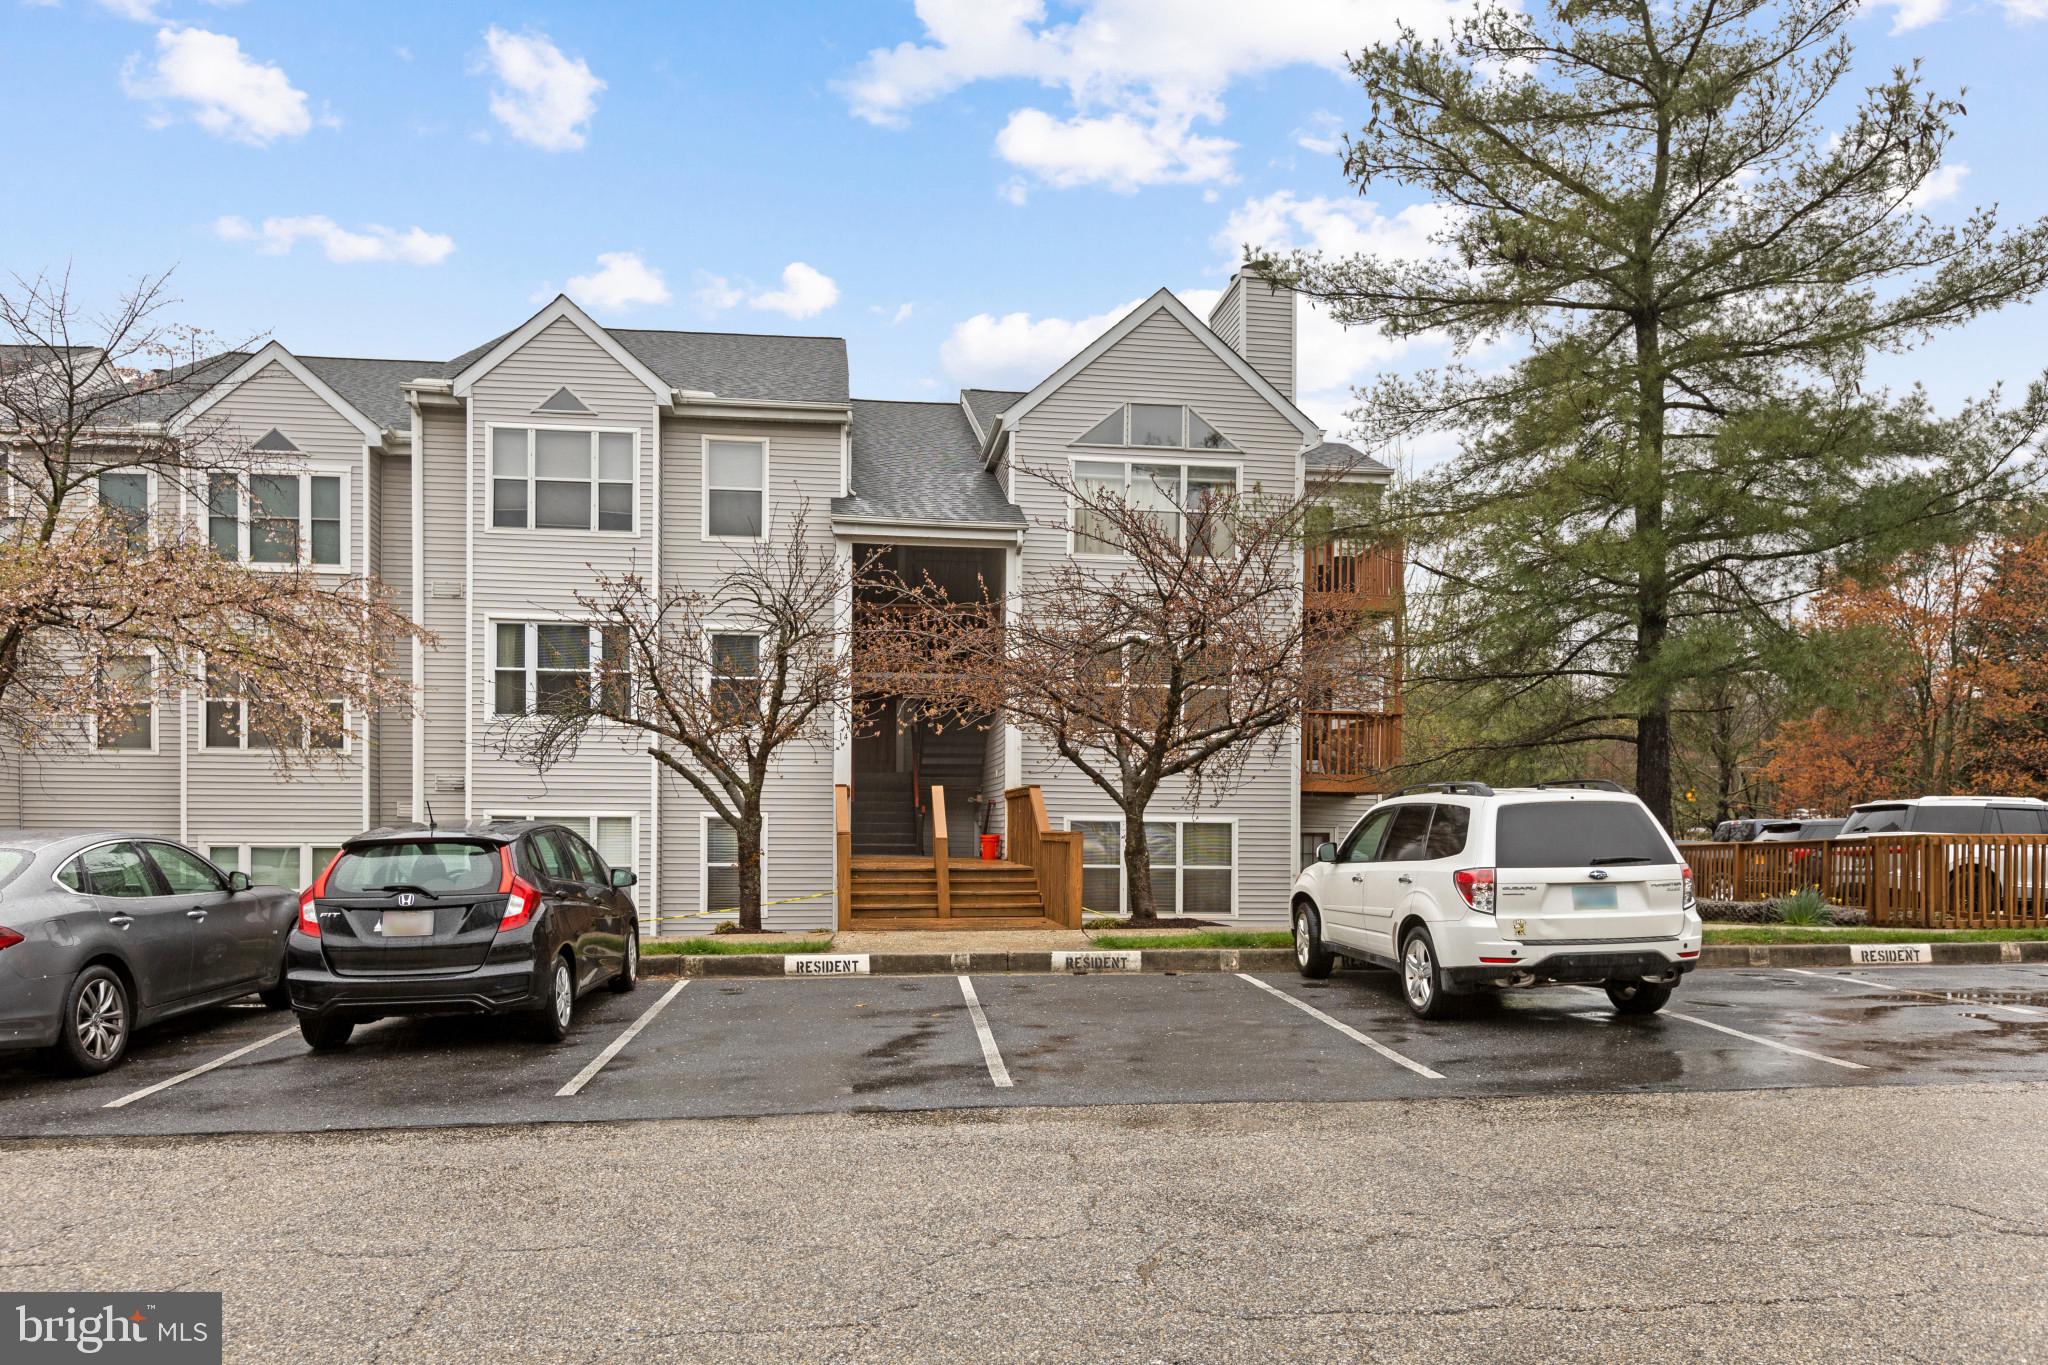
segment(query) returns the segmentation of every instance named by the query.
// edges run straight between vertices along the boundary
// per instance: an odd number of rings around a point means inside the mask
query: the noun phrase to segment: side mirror
[[[1333,842],[1326,841],[1317,845],[1316,854],[1316,861],[1320,863],[1334,863],[1337,858],[1337,845]]]
[[[621,868],[612,868],[610,872],[610,885],[616,889],[625,889],[636,885],[638,880],[636,873],[629,869]]]
[[[227,878],[227,890],[231,893],[237,893],[249,890],[252,884],[251,880],[245,872],[236,870],[228,873]]]

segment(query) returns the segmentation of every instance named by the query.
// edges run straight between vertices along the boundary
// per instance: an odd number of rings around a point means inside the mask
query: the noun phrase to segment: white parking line
[[[1413,1072],[1428,1079],[1443,1079],[1441,1074],[1401,1054],[1324,1012],[1246,973],[1237,973],[1239,978],[1299,1009],[1348,1037]]]
[[[1005,1066],[970,978],[963,975],[958,978],[966,1005],[974,1025],[992,1082],[997,1088],[1013,1088],[1013,1082]]]
[[[214,1060],[108,1102],[101,1107],[109,1109],[118,1109],[190,1079],[212,1071],[298,1031],[296,1025],[278,1031],[234,1050]]]
[[[1725,1025],[1667,1008],[1661,1011],[1661,1017],[1673,1018],[1704,1027],[1776,1050],[1833,1065],[1844,1069],[1859,1070],[1870,1069],[1865,1065],[1821,1054],[1773,1039],[1748,1033]],[[1592,994],[1604,996],[1604,992],[1596,991],[1589,987],[1573,987]]]
[[[690,982],[679,980],[597,1055],[583,1070],[556,1092],[556,1097],[573,1097],[646,1026]]]
[[[1787,967],[1780,969],[1795,974],[1822,979],[1847,981],[1877,989],[1943,1000],[1956,1005],[1970,1004],[1978,1005],[1985,1009],[1998,1010],[2028,1018],[2048,1018],[2048,1011],[2029,1007],[1988,1002],[1959,1000],[1951,993],[1902,986],[1843,973],[1827,973]]]

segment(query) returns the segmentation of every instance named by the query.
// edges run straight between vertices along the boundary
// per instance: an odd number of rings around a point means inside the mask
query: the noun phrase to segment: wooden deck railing
[[[950,918],[949,838],[945,794],[942,786],[934,785],[931,789],[932,852],[936,898],[936,915],[942,919]]]
[[[1307,791],[1362,791],[1381,778],[1401,760],[1401,718],[1398,713],[1382,712],[1309,710],[1303,713],[1301,730],[1302,788]]]
[[[1866,910],[1872,925],[1930,928],[2048,927],[2048,836],[1893,834],[1850,840],[1743,843],[1683,842],[1679,848],[1693,870],[1697,894],[1702,898],[1747,901],[1773,899],[1812,886],[1830,903]]]
[[[1034,784],[1005,790],[1009,860],[1033,867],[1046,918],[1067,928],[1081,928],[1082,836],[1077,832],[1052,830],[1045,808],[1041,788]]]
[[[836,924],[839,930],[849,930],[852,926],[852,846],[851,787],[846,784],[836,784],[834,788]]]
[[[1404,550],[1398,541],[1363,547],[1342,540],[1307,544],[1304,554],[1304,593],[1310,597],[1341,597],[1360,610],[1393,611],[1399,606],[1403,590]]]

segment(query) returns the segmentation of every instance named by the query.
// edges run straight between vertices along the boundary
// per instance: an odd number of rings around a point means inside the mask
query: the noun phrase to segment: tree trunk
[[[762,931],[762,817],[758,811],[749,811],[736,830],[739,887],[738,926],[742,932],[758,933]]]
[[[1131,921],[1157,919],[1157,907],[1152,878],[1149,845],[1145,835],[1145,824],[1142,810],[1134,814],[1126,811],[1124,825],[1123,848],[1127,888],[1127,901]]]

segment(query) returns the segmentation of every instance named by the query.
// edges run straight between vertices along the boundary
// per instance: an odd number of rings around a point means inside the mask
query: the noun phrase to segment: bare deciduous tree
[[[0,450],[0,735],[25,748],[82,741],[94,733],[103,745],[156,693],[234,679],[235,706],[247,706],[275,761],[284,767],[339,750],[347,714],[412,706],[412,686],[389,667],[396,645],[425,638],[371,578],[322,574],[297,563],[257,572],[219,555],[168,495],[184,489],[204,508],[215,476],[243,479],[270,464],[225,419],[183,416],[192,403],[245,358],[210,345],[202,332],[168,321],[167,276],[143,280],[103,315],[90,314],[72,295],[68,276],[42,276],[0,290]]]

